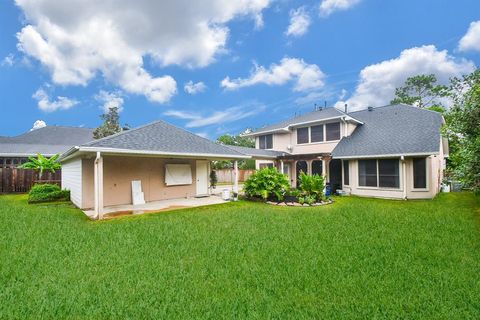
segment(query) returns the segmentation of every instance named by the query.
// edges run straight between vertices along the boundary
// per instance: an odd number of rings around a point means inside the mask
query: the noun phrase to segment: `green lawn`
[[[295,208],[275,207],[258,203],[240,202],[97,222],[87,220],[82,212],[68,205],[27,205],[25,196],[0,196],[0,318],[184,318],[188,319],[209,318],[402,318],[455,319],[480,318],[480,221],[479,200],[467,193],[441,195],[433,201],[392,201],[347,197],[338,199],[334,205],[311,208]]]

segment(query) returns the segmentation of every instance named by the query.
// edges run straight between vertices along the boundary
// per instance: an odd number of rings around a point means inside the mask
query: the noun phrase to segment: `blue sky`
[[[281,1],[249,0],[240,5],[230,1],[208,0],[196,7],[188,1],[173,1],[169,4],[152,1],[92,1],[19,0],[0,2],[0,135],[15,135],[29,130],[37,119],[49,124],[94,127],[100,124],[99,116],[105,106],[116,105],[122,107],[121,120],[133,127],[161,119],[212,139],[224,133],[238,133],[249,127],[255,128],[312,110],[315,103],[341,106],[346,102],[351,110],[387,104],[395,88],[409,76],[419,73],[435,73],[442,83],[450,77],[470,72],[480,63],[480,21],[480,2],[473,0],[418,0],[414,1],[352,0]]]

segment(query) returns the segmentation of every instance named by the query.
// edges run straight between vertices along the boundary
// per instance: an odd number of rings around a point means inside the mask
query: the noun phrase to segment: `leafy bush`
[[[299,189],[300,191],[300,195],[304,198],[304,202],[311,205],[316,202],[320,202],[323,197],[323,193],[325,185],[323,176],[317,175],[318,174],[312,175],[308,175],[302,172],[301,171],[299,179],[300,183]]]
[[[244,190],[247,197],[259,197],[265,200],[270,198],[274,198],[279,201],[283,200],[285,192],[289,190],[290,184],[287,176],[281,173],[275,168],[265,168],[257,171],[248,178],[244,185]]]
[[[217,175],[215,170],[211,170],[210,175],[210,184],[212,188],[216,188],[216,187],[218,180]]]
[[[70,200],[70,191],[66,190],[62,190],[58,185],[52,184],[35,184],[31,189],[29,193],[28,202],[31,203],[48,202],[53,201],[66,200]]]

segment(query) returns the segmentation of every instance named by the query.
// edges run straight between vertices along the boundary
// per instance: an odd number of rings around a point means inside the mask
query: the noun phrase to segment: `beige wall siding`
[[[414,189],[413,184],[413,158],[406,158],[404,167],[401,162],[399,167],[400,173],[400,189],[395,189],[364,187],[358,186],[358,160],[349,160],[350,176],[350,186],[343,186],[343,190],[354,195],[371,197],[390,198],[403,199],[405,195],[404,188],[406,188],[406,195],[407,199],[426,199],[433,198],[439,191],[439,183],[441,180],[443,157],[436,156],[427,157],[427,189]],[[405,168],[406,175],[403,174]]]
[[[61,164],[62,166],[61,181],[62,189],[70,190],[70,197],[72,202],[78,207],[82,207],[82,164],[81,159],[78,158]]]
[[[131,181],[139,179],[142,183],[142,189],[146,202],[159,200],[192,197],[196,195],[196,165],[195,160],[167,159],[156,158],[124,157],[114,157],[106,156],[104,159],[104,205],[108,206],[126,204],[132,204],[131,187]],[[192,169],[192,178],[193,182],[191,185],[177,186],[165,186],[165,164],[175,163],[190,164]]]

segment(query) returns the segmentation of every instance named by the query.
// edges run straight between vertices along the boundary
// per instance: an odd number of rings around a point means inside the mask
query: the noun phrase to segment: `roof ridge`
[[[129,132],[137,131],[137,130],[153,125],[157,123],[162,122],[162,120],[156,120],[152,122],[132,129],[127,130],[123,130],[119,132],[112,135],[107,136],[102,138],[93,140],[89,142],[82,144],[82,146],[88,146],[93,144],[97,142],[109,140],[116,137],[120,136]]]

